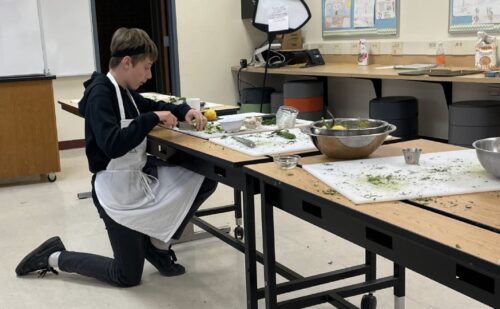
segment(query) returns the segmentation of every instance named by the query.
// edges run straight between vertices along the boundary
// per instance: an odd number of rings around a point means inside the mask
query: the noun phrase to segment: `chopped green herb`
[[[295,134],[291,133],[287,130],[277,130],[273,132],[275,134],[286,139],[293,140],[297,139],[296,138]]]
[[[265,126],[269,126],[276,125],[276,117],[274,117],[267,119],[263,119],[262,123],[261,124]]]

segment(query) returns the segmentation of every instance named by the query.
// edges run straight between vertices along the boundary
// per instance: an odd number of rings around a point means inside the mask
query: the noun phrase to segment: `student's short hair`
[[[116,30],[113,35],[110,47],[111,53],[111,57],[109,63],[109,68],[112,69],[118,66],[123,58],[126,56],[130,56],[132,60],[132,64],[135,66],[139,61],[143,60],[147,57],[154,62],[157,60],[158,54],[158,50],[155,44],[144,30],[137,28],[125,28],[123,27]]]

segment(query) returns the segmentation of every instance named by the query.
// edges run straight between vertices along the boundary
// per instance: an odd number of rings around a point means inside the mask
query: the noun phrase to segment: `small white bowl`
[[[278,155],[273,157],[274,162],[278,165],[279,168],[287,170],[292,169],[296,167],[300,158],[300,156],[296,155]]]
[[[243,124],[243,120],[241,119],[233,119],[230,118],[226,119],[222,119],[217,122],[222,126],[222,127],[225,132],[230,133],[234,133],[240,131],[241,128]]]

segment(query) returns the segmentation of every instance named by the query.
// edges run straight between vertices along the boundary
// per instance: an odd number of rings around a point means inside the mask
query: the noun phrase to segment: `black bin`
[[[449,109],[449,143],[452,144],[467,147],[471,147],[473,142],[480,139],[491,137],[496,137],[500,136],[500,101],[484,100],[473,100],[471,101],[463,101],[452,104]]]
[[[403,138],[404,139],[410,139],[418,137],[418,101],[415,97],[407,96],[389,96],[387,97],[375,98],[370,101],[369,108],[369,117],[373,119],[378,119],[386,121],[397,126],[397,130],[391,134],[391,135]]]

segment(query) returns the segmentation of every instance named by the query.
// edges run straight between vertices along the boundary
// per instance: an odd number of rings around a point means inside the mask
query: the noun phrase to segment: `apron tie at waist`
[[[159,180],[155,177],[145,173],[141,172],[139,172],[140,176],[140,179],[143,185],[142,187],[144,192],[149,199],[151,200],[155,200],[155,196],[150,186],[150,182],[154,182]]]

